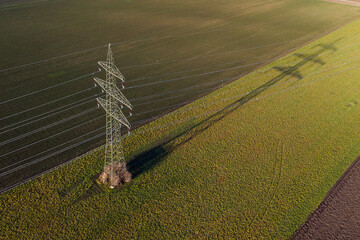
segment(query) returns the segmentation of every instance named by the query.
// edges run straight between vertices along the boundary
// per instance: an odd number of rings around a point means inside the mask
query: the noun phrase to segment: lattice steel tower
[[[119,79],[122,83],[123,89],[124,87],[125,78],[124,77],[115,65],[110,44],[108,46],[107,60],[98,62],[98,64],[106,71],[106,81],[98,78],[94,78],[95,82],[106,92],[106,98],[97,98],[98,106],[102,106],[106,112],[106,135],[105,158],[104,172],[109,171],[110,179],[113,179],[114,170],[113,169],[116,162],[125,162],[125,158],[121,141],[121,128],[123,124],[128,129],[129,134],[131,126],[121,109],[125,106],[130,109],[130,117],[132,112],[132,106],[116,85],[116,80]]]

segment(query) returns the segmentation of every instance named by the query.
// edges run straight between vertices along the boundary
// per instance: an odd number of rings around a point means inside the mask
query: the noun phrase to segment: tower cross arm
[[[131,111],[133,107],[126,97],[125,97],[117,86],[112,84],[113,85],[111,85],[105,81],[99,78],[95,77],[94,80],[105,92],[127,107],[128,107]]]
[[[116,120],[118,121],[129,129],[131,128],[131,125],[125,116],[122,112],[120,108],[116,105],[111,105],[111,103],[110,102],[106,100],[101,98],[97,98],[98,103],[103,107],[107,114],[108,114]]]
[[[105,71],[109,73],[123,82],[125,82],[125,78],[124,77],[116,66],[112,63],[103,61],[99,61],[98,63]]]

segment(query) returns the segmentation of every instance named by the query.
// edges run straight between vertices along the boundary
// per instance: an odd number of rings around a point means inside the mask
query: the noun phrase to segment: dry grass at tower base
[[[110,188],[114,188],[122,184],[123,184],[127,183],[131,181],[131,173],[127,170],[126,163],[124,162],[117,161],[110,164],[108,164],[100,175],[99,178],[100,183],[110,187]]]

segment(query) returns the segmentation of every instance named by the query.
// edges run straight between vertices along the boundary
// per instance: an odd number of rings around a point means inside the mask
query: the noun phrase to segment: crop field
[[[135,127],[159,117],[244,75],[282,55],[358,17],[360,13],[358,8],[321,1],[304,0],[225,0],[220,5],[218,0],[181,1],[151,0],[116,1],[106,0],[99,1],[71,0],[30,1],[0,1],[0,80],[0,192],[4,191],[18,183],[103,144],[104,111],[96,108],[95,97],[101,95],[101,91],[93,86],[92,76],[104,78],[104,74],[98,72],[97,61],[106,59],[106,43],[112,43],[116,63],[127,79],[124,93],[135,106],[135,115],[129,119]]]
[[[102,168],[103,148],[98,148],[58,169],[0,195],[0,225],[2,238],[23,237],[85,239],[135,238],[148,239],[214,239],[218,238],[269,239],[285,239],[290,237],[298,227],[304,223],[308,215],[315,210],[331,187],[360,153],[360,71],[360,21],[358,20],[287,55],[205,96],[137,129],[124,142],[128,166],[134,177],[131,183],[110,193],[103,193],[93,181]]]

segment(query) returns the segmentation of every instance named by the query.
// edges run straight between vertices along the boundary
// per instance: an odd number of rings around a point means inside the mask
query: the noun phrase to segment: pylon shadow
[[[188,127],[180,133],[170,138],[165,140],[148,150],[138,155],[129,161],[127,166],[129,170],[133,175],[134,178],[144,172],[149,170],[159,163],[169,154],[179,147],[203,132],[210,127],[240,107],[259,96],[259,95],[287,77],[296,78],[298,82],[304,78],[300,71],[301,67],[310,62],[315,62],[322,66],[326,64],[319,56],[321,54],[329,50],[334,52],[338,50],[334,46],[340,39],[328,44],[319,44],[316,46],[321,48],[312,54],[297,54],[295,55],[303,60],[292,66],[277,66],[273,68],[280,72],[278,75],[234,102],[223,108],[217,112],[198,123]],[[175,140],[177,140],[175,144]]]

